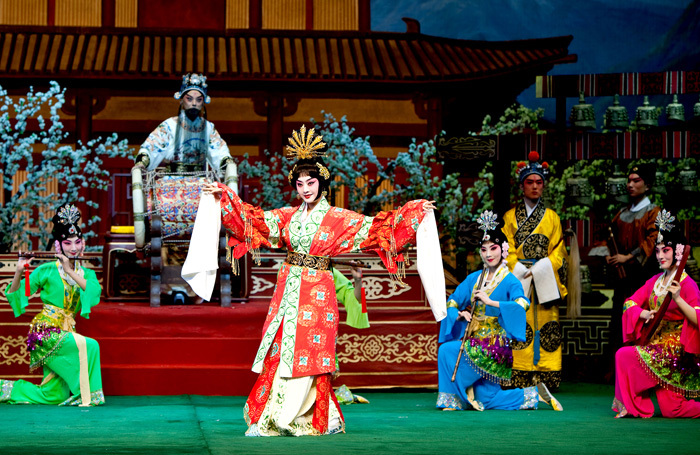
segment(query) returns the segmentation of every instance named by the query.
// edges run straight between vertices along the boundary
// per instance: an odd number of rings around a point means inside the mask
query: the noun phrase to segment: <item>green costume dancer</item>
[[[42,311],[32,320],[27,342],[31,360],[30,369],[43,367],[43,381],[39,386],[23,380],[12,381],[0,379],[0,403],[27,404],[75,405],[86,406],[104,404],[101,377],[99,345],[95,340],[76,333],[74,315],[79,314],[88,319],[92,307],[99,303],[101,288],[93,270],[78,265],[79,261],[71,258],[81,257],[84,247],[82,236],[78,223],[81,215],[75,206],[67,204],[59,208],[53,219],[54,227],[52,231],[57,261],[44,264],[36,268],[29,277],[29,287],[21,276],[26,264],[30,262],[32,258],[20,258],[13,280],[5,292],[16,318],[24,313],[28,304],[28,297],[39,290],[44,305]]]

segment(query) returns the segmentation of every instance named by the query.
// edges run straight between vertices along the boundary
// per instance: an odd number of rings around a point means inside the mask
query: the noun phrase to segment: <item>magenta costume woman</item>
[[[651,398],[651,390],[655,391],[660,410],[664,417],[700,417],[700,403],[684,397],[700,397],[700,330],[686,319],[676,303],[672,300],[654,337],[647,346],[625,346],[616,352],[616,373],[614,410],[620,412],[624,409],[631,415],[639,417],[653,417],[654,405]],[[650,279],[625,302],[622,316],[623,339],[626,343],[638,340],[645,321],[639,316],[643,310],[655,309],[660,306],[667,292],[661,285],[664,274],[658,274]],[[681,288],[680,295],[689,304],[694,307],[700,320],[700,302],[698,284],[684,272],[680,282]]]
[[[673,298],[652,340],[645,346],[625,346],[616,352],[616,368],[615,399],[612,407],[620,416],[653,417],[654,405],[651,398],[651,391],[655,392],[661,412],[664,417],[700,417],[700,403],[686,398],[700,396],[700,331],[697,325],[689,320]],[[636,342],[640,337],[646,320],[641,316],[644,310],[657,310],[661,305],[668,291],[668,285],[664,286],[666,271],[651,278],[624,303],[622,321],[623,341]],[[695,312],[700,320],[700,293],[697,283],[683,271],[680,281],[680,296]],[[660,228],[660,239],[672,237]],[[676,242],[667,241],[668,246],[683,246]]]

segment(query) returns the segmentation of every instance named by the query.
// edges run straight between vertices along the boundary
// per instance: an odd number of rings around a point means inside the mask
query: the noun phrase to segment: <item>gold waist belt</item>
[[[308,254],[296,252],[288,252],[285,262],[290,265],[300,266],[318,270],[330,270],[330,258],[325,256],[316,256]]]
[[[54,326],[59,328],[64,331],[75,332],[75,327],[76,323],[74,318],[74,314],[65,310],[65,309],[56,307],[51,305],[44,305],[41,313],[44,317],[56,322]]]

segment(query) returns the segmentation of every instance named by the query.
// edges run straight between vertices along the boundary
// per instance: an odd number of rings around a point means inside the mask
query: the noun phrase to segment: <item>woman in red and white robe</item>
[[[352,211],[330,206],[326,198],[330,183],[330,173],[319,159],[299,159],[293,168],[288,180],[304,202],[299,206],[265,211],[241,201],[234,191],[222,184],[213,184],[204,188],[205,197],[212,193],[219,200],[222,222],[230,236],[229,243],[234,260],[260,247],[285,248],[288,252],[287,259],[278,272],[277,282],[263,329],[263,337],[251,368],[260,375],[246,403],[245,412],[249,436],[304,435],[330,434],[344,431],[344,420],[331,386],[331,376],[335,369],[335,348],[338,331],[338,308],[329,257],[360,251],[376,251],[389,270],[397,279],[403,264],[402,251],[411,244],[418,244],[418,268],[424,283],[430,278],[434,288],[427,291],[436,319],[441,320],[446,314],[444,280],[432,203],[425,200],[412,201],[397,210],[382,212],[373,217],[364,216]],[[434,274],[428,279],[426,268]]]

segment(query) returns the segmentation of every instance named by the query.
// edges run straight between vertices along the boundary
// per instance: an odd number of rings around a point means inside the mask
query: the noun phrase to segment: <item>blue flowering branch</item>
[[[2,186],[4,201],[0,209],[0,248],[11,249],[44,246],[48,243],[50,232],[50,222],[54,208],[66,202],[83,203],[91,207],[97,208],[93,191],[106,191],[109,184],[109,172],[103,168],[104,158],[125,157],[132,155],[127,140],[119,140],[116,134],[92,140],[85,144],[78,142],[76,146],[65,144],[68,135],[58,113],[65,102],[65,91],[53,80],[46,92],[37,92],[31,86],[26,96],[14,98],[8,95],[7,91],[0,87],[0,161],[2,165]],[[83,221],[88,228],[100,219],[98,215]],[[89,238],[96,234],[86,229],[85,236]],[[45,119],[42,113],[49,112],[49,118]],[[58,183],[58,191],[51,190]],[[91,199],[86,199],[87,194],[91,195]]]

